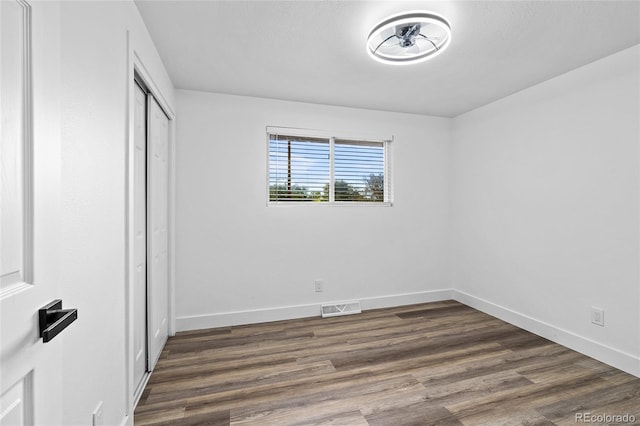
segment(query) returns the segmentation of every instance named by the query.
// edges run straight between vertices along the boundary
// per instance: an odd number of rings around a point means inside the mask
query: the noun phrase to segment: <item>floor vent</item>
[[[361,307],[359,301],[350,301],[346,302],[334,303],[321,306],[322,318],[345,315],[356,314],[361,313]]]

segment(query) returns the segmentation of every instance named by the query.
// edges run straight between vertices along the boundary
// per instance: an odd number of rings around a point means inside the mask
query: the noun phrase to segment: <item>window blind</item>
[[[384,142],[353,141],[349,140],[335,139],[334,146],[334,177],[335,201],[384,202],[384,177],[385,173]]]
[[[297,137],[282,135],[270,135],[269,140],[269,201],[274,202],[288,201],[311,202],[329,202],[330,165],[330,140],[321,138]]]
[[[388,177],[387,142],[329,137],[322,135],[300,136],[297,128],[294,135],[268,132],[269,160],[268,182],[270,203],[289,203],[293,202],[314,203],[388,203],[390,199]]]

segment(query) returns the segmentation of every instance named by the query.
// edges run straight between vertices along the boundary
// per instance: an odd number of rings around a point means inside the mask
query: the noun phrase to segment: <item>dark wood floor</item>
[[[356,315],[324,319],[314,318],[179,333],[168,341],[135,412],[135,425],[222,425],[237,424],[282,425],[286,424],[393,425],[417,424],[422,425],[553,425],[576,424],[576,413],[634,415],[640,425],[640,379],[520,329],[454,301],[434,303],[371,311]]]

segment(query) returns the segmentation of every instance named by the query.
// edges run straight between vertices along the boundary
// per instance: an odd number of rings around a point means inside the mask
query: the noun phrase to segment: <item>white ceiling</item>
[[[453,117],[633,45],[640,43],[640,1],[278,1],[138,1],[137,5],[176,88],[363,108]],[[372,60],[366,52],[366,37],[373,26],[388,15],[411,10],[425,10],[440,13],[448,19],[452,28],[452,41],[447,51],[424,63],[406,66],[385,65]]]

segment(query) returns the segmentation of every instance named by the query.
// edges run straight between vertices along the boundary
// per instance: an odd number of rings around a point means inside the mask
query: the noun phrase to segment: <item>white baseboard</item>
[[[452,298],[462,303],[528,331],[605,363],[640,378],[640,357],[624,352],[555,326],[488,301],[459,290],[452,290]]]
[[[251,310],[207,314],[203,315],[176,317],[176,331],[182,331],[249,324],[308,317],[321,316],[321,304],[330,303],[334,301],[325,301],[317,303]],[[397,294],[356,299],[361,302],[362,309],[366,310],[448,300],[452,299],[452,290],[446,289],[412,293]]]

